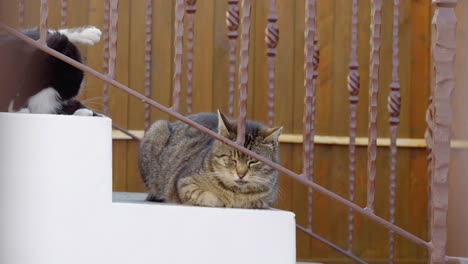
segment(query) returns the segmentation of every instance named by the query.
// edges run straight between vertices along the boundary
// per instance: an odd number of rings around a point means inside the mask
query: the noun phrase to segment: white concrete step
[[[112,193],[112,154],[111,121],[106,118],[0,113],[0,264],[57,264],[108,263],[117,264],[140,263],[167,263],[171,264],[202,263],[267,263],[272,264],[295,263],[295,222],[293,213],[276,210],[255,210],[195,207],[159,204],[144,202],[144,194]]]

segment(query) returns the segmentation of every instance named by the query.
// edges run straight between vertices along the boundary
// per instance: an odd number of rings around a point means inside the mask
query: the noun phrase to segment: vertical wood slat
[[[249,47],[251,19],[251,0],[242,0],[241,4],[242,12],[241,28],[240,53],[239,76],[239,114],[237,122],[237,137],[236,141],[239,145],[243,146],[245,142],[245,128],[247,109],[247,101],[248,79],[249,51]]]
[[[239,17],[239,13],[238,0],[228,0],[228,8],[226,12],[226,21],[228,29],[229,30],[227,34],[229,41],[229,89],[228,87],[229,97],[228,109],[230,117],[233,117],[234,113],[235,86],[235,81],[236,51],[236,44],[238,36]]]
[[[44,45],[47,45],[46,41],[47,35],[47,30],[48,10],[48,0],[41,0],[40,13],[40,37],[39,42]]]
[[[173,95],[173,102],[172,109],[178,112],[180,111],[181,84],[181,82],[183,47],[184,23],[183,25],[184,15],[184,0],[176,0],[175,13],[175,17],[176,21],[175,26],[175,34],[174,32],[175,40],[174,64]]]
[[[103,39],[104,44],[103,65],[103,69],[104,73],[109,74],[109,59],[110,53],[109,55],[110,37],[109,39],[110,33],[110,1],[112,0],[105,0],[104,3],[104,19],[103,32],[104,30]],[[109,84],[105,81],[103,84],[103,110],[104,114],[109,114]]]
[[[265,30],[265,39],[268,49],[267,48],[268,64],[268,124],[271,128],[273,126],[274,116],[274,110],[275,96],[274,98],[275,90],[275,67],[276,55],[277,53],[276,48],[278,44],[279,38],[279,28],[277,24],[278,17],[276,10],[276,0],[270,0],[270,12],[268,18],[268,22],[267,26]]]
[[[352,7],[352,25],[351,50],[348,78],[347,77],[348,85],[348,90],[350,94],[349,98],[350,106],[350,133],[349,156],[349,198],[352,203],[355,199],[355,185],[356,157],[356,148],[355,143],[356,139],[357,119],[357,106],[359,98],[360,78],[359,74],[358,51],[357,53],[358,45],[358,0],[353,0]],[[354,221],[354,213],[352,208],[349,208],[348,221],[348,251],[352,253],[353,243]]]
[[[388,97],[388,109],[390,116],[389,120],[390,126],[390,136],[391,140],[390,149],[390,187],[389,189],[390,217],[389,221],[393,224],[395,224],[395,202],[396,180],[396,169],[397,161],[396,157],[397,151],[397,131],[400,121],[399,117],[401,104],[400,87],[398,69],[399,71],[399,16],[400,0],[394,0],[393,11],[393,36],[392,59],[392,83],[389,85],[391,90]],[[394,263],[394,231],[389,231],[389,263]]]
[[[428,133],[426,133],[431,160],[429,164],[430,178],[430,233],[432,248],[430,255],[430,263],[434,264],[445,263],[446,257],[447,233],[448,189],[448,174],[450,158],[451,125],[452,121],[452,94],[455,86],[454,67],[456,48],[456,18],[454,9],[457,3],[456,0],[432,0],[435,10],[433,21],[433,39],[432,48],[434,81],[432,91],[432,101],[428,111]]]
[[[193,63],[194,41],[194,16],[196,11],[196,7],[195,5],[197,1],[195,0],[186,0],[187,23],[187,28],[188,32],[187,39],[187,93],[186,98],[187,110],[187,114],[192,114],[192,101],[193,79]]]
[[[313,141],[314,137],[315,94],[316,86],[315,80],[317,72],[318,62],[318,55],[316,45],[316,0],[306,0],[305,5],[305,41],[304,54],[305,58],[304,65],[304,85],[305,89],[304,110],[304,115],[303,120],[304,124],[303,161],[303,175],[312,182],[313,180],[313,166],[314,156],[313,158],[314,145]],[[308,228],[312,231],[312,191],[309,187],[308,194]]]
[[[366,208],[372,212],[374,211],[375,193],[376,160],[377,156],[377,118],[378,102],[379,80],[379,75],[380,61],[379,59],[381,43],[381,34],[382,8],[383,0],[371,0],[371,48],[369,77],[370,81],[369,88],[369,120],[368,135],[369,139],[368,150],[368,177],[367,204]]]
[[[153,0],[147,0],[146,3],[145,31],[145,97],[151,98],[151,75],[152,53],[152,38],[153,16]],[[151,113],[151,108],[149,104],[145,104],[144,115],[144,128],[146,132],[149,129],[151,121],[150,119]]]
[[[61,28],[65,28],[67,25],[67,20],[68,4],[68,0],[61,0],[61,19],[60,24]]]

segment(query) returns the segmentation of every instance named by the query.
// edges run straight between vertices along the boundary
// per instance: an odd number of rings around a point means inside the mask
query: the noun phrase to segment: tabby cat
[[[253,208],[269,208],[276,201],[278,189],[278,172],[269,166],[242,153],[222,142],[216,140],[180,121],[170,123],[165,120],[159,120],[152,125],[145,135],[141,143],[139,153],[139,166],[141,175],[148,192],[147,200],[152,201],[176,203],[201,206],[218,207]],[[268,128],[261,124],[253,121],[247,121],[244,147],[277,163],[279,162],[279,146],[278,141],[282,128]],[[211,113],[201,113],[189,116],[188,118],[233,141],[236,139],[236,123],[218,111],[218,115]]]

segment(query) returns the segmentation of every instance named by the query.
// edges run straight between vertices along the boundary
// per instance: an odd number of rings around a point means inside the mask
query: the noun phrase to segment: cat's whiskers
[[[104,97],[100,96],[98,97],[87,98],[83,100],[81,101],[83,102],[90,102],[99,100],[103,100]]]

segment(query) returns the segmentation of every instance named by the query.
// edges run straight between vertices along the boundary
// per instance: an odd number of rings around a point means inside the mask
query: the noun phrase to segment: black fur
[[[62,105],[62,109],[57,109],[57,114],[72,114],[71,109],[87,108],[81,103],[73,98],[78,95],[84,75],[82,71],[34,47],[27,44],[11,35],[4,34],[0,34],[0,86],[0,111],[8,111],[8,107],[11,101],[14,100],[13,110],[17,111],[24,107],[30,97],[36,94],[45,88],[52,87],[57,91],[63,101]],[[46,40],[49,47],[81,63],[81,57],[80,52],[76,46],[68,40],[66,36],[57,32],[58,33],[49,33]],[[37,41],[40,35],[38,29],[35,29],[22,32],[27,36]]]

